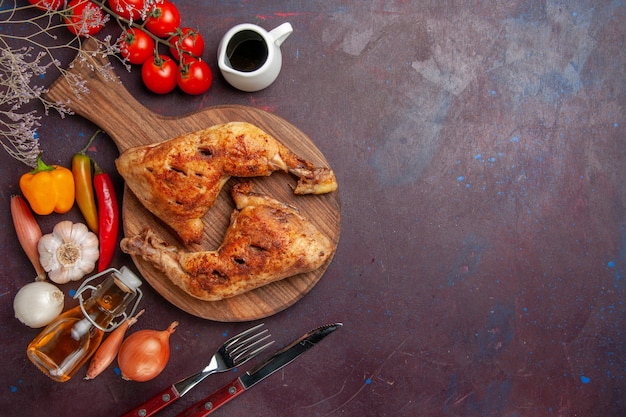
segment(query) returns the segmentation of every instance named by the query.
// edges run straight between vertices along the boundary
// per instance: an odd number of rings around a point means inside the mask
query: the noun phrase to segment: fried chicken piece
[[[321,194],[336,190],[337,184],[334,174],[329,168],[317,167],[296,155],[271,136],[252,124],[241,122],[233,122],[211,127],[163,142],[129,149],[122,153],[116,161],[117,169],[131,190],[148,210],[172,228],[178,235],[184,244],[201,241],[203,229],[202,218],[214,203],[225,183],[232,177],[252,177],[267,176],[276,171],[290,172],[299,178],[294,194]]]
[[[334,243],[312,223],[301,215],[297,209],[265,195],[252,193],[252,183],[241,183],[233,186],[231,193],[236,205],[222,243],[217,250],[193,252],[168,245],[151,231],[145,230],[136,236],[124,238],[121,243],[122,250],[127,253],[140,256],[161,271],[174,283],[190,295],[203,300],[212,301],[228,298],[291,276],[316,270],[331,256],[335,248]]]

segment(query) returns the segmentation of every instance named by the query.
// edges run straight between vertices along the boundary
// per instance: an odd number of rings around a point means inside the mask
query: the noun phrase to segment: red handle
[[[153,397],[139,406],[123,415],[122,417],[148,417],[153,415],[167,406],[180,398],[179,394],[173,386],[171,386]]]
[[[215,410],[233,399],[240,394],[245,391],[245,389],[238,378],[236,379],[229,384],[218,390],[204,399],[198,402],[178,415],[177,417],[201,417],[206,416]]]

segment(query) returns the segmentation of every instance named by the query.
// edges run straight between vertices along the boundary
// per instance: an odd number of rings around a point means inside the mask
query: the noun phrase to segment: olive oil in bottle
[[[76,295],[79,299],[79,305],[72,309],[62,314],[47,326],[29,345],[27,349],[27,356],[40,370],[54,380],[61,382],[67,381],[86,363],[99,347],[105,332],[111,331],[129,317],[125,311],[128,305],[135,300],[133,313],[142,297],[139,288],[141,280],[126,267],[122,267],[119,271],[115,269],[106,270],[83,282]],[[85,284],[103,275],[107,275],[103,282],[96,287],[89,286]],[[87,288],[92,290],[90,298],[83,302],[82,294]],[[121,317],[116,323],[112,324],[113,319]]]

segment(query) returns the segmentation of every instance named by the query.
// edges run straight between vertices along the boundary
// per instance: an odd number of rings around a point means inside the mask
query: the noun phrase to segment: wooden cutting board
[[[242,121],[254,124],[273,136],[297,154],[318,166],[329,166],[324,156],[309,138],[300,130],[280,117],[252,107],[228,105],[208,108],[186,116],[169,117],[156,114],[143,106],[126,90],[110,67],[107,59],[92,53],[96,47],[95,42],[91,40],[84,43],[83,48],[67,71],[84,79],[89,93],[81,93],[70,86],[66,77],[61,76],[51,87],[46,98],[52,101],[66,102],[75,113],[88,119],[104,130],[113,140],[121,153],[131,147],[159,142],[214,125],[234,121]],[[327,269],[332,257],[319,269],[310,273],[297,275],[232,298],[215,302],[203,301],[190,296],[171,283],[166,276],[140,257],[134,256],[133,261],[145,280],[168,301],[190,314],[216,321],[246,321],[267,317],[292,305],[312,289]],[[299,208],[302,214],[315,223],[337,246],[340,232],[340,204],[338,192],[321,195],[296,196],[292,191],[297,179],[285,173],[275,173],[268,177],[251,179],[255,184],[255,191],[259,191]],[[122,210],[124,234],[129,237],[148,227],[171,245],[184,248],[169,228],[144,208],[127,186],[123,197]],[[187,250],[215,250],[221,242],[234,207],[229,191],[231,186],[240,179],[233,178],[222,191],[217,201],[204,218],[204,238],[202,244],[190,246]]]

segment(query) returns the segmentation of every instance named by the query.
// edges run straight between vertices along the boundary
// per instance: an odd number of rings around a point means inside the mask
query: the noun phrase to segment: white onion
[[[64,293],[51,283],[42,281],[37,281],[26,284],[19,290],[14,299],[14,305],[15,317],[24,324],[32,328],[39,328],[48,324],[60,314],[64,307]]]

